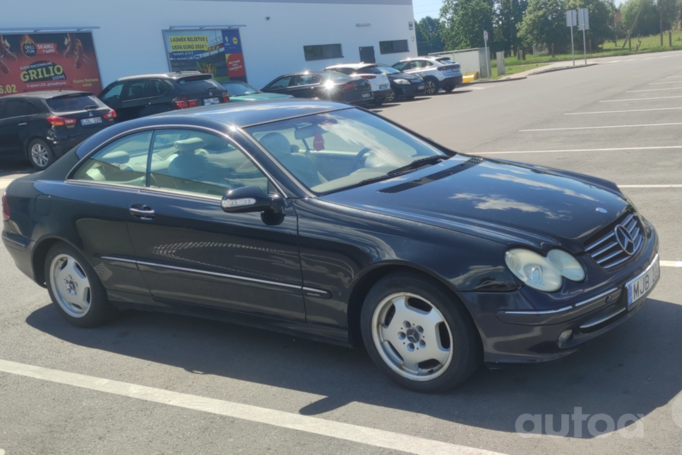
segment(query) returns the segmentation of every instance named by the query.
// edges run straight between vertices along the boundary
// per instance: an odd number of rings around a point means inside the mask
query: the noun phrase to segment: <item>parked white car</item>
[[[432,95],[438,93],[440,89],[450,92],[454,90],[456,86],[462,84],[463,77],[458,63],[454,62],[448,57],[442,57],[422,56],[424,57],[407,58],[393,65],[394,68],[409,74],[414,74],[423,78],[426,86],[426,95]]]
[[[374,95],[373,102],[376,105],[381,105],[387,98],[391,98],[393,94],[388,76],[380,71],[365,71],[366,68],[376,67],[377,64],[360,62],[361,63],[346,63],[329,66],[325,70],[331,70],[343,73],[352,76],[360,77],[369,81],[371,85],[371,89]]]

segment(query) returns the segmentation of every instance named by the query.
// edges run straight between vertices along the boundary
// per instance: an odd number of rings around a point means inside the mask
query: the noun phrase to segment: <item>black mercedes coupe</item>
[[[490,368],[510,363],[535,363],[556,360],[573,352],[581,344],[625,322],[639,310],[659,278],[658,238],[654,229],[615,184],[601,179],[537,166],[459,154],[368,111],[331,101],[288,100],[213,106],[158,115],[119,124],[95,134],[44,171],[13,181],[3,197],[3,242],[21,271],[47,290],[57,310],[70,324],[90,328],[111,319],[121,309],[138,308],[220,319],[350,346],[364,346],[380,369],[397,383],[416,391],[442,391],[464,381],[484,361]]]

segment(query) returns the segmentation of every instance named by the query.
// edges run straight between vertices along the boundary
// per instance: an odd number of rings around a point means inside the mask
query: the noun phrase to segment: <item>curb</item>
[[[529,76],[539,75],[540,74],[558,71],[569,70],[594,66],[599,65],[599,63],[594,62],[590,63],[576,66],[568,66],[553,68],[546,69],[544,70],[540,70],[529,74]]]
[[[485,80],[480,79],[469,83],[463,84],[459,87],[464,87],[468,85],[484,84],[493,83],[507,82],[511,81],[528,79],[526,75],[521,77],[516,77],[507,79]]]

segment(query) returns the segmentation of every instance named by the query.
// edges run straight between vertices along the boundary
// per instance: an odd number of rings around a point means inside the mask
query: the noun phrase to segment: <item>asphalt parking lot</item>
[[[524,80],[467,86],[450,93],[381,107],[377,112],[462,153],[479,154],[488,158],[528,162],[599,176],[616,182],[657,229],[660,236],[661,281],[638,315],[563,361],[549,365],[490,371],[482,367],[466,385],[444,395],[423,395],[402,390],[382,376],[363,352],[217,322],[141,312],[126,312],[116,322],[92,331],[69,326],[51,306],[46,291],[29,281],[15,267],[3,248],[0,254],[0,454],[87,454],[236,453],[257,454],[388,453],[463,454],[484,453],[682,454],[682,297],[677,286],[682,270],[682,52],[602,59],[597,66],[532,76]],[[543,435],[519,435],[518,422],[534,418],[539,415]],[[0,174],[0,188],[24,170],[23,165],[12,165]],[[548,421],[557,433],[566,419],[566,435],[549,436]],[[608,420],[627,422],[624,429],[609,428]],[[602,417],[577,423],[579,414]],[[535,426],[526,421],[524,433]]]

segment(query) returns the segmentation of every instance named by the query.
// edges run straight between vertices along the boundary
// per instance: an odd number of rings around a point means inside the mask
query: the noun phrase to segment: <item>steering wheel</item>
[[[353,163],[351,170],[351,172],[355,171],[360,169],[360,164],[361,160],[367,153],[373,151],[368,147],[366,147],[361,150],[358,153],[355,157]]]

